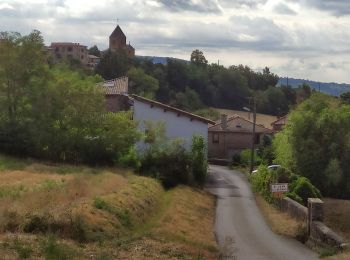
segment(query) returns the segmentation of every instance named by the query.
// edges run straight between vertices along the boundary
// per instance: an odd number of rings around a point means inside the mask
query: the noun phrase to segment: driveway
[[[245,175],[237,171],[229,170],[227,167],[211,165],[208,180],[206,186],[206,190],[217,196],[217,201],[215,231],[218,242],[221,249],[221,259],[256,260],[264,259],[269,260],[275,260],[279,259],[284,260],[309,260],[318,259],[317,255],[301,243],[294,239],[275,234],[270,229],[264,219],[257,206],[249,184]]]

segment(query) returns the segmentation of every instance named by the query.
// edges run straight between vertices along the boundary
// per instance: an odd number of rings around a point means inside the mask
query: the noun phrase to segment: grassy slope
[[[54,257],[84,259],[155,259],[196,259],[201,256],[207,259],[215,259],[216,245],[212,230],[214,219],[214,199],[204,192],[182,186],[165,192],[160,184],[152,179],[133,175],[131,172],[115,169],[95,169],[84,167],[47,165],[0,156],[0,255],[9,259],[15,259],[19,256],[32,258],[49,257],[52,253]],[[55,233],[56,237],[47,237],[51,233]]]
[[[278,119],[277,118],[276,116],[275,116],[257,113],[256,120],[257,124],[259,124],[263,125],[267,128],[271,129],[271,123]],[[238,115],[248,120],[248,112],[246,111],[231,110],[225,109],[216,109],[222,114],[226,114],[229,116]],[[253,121],[253,116],[251,113],[250,118],[250,120]]]

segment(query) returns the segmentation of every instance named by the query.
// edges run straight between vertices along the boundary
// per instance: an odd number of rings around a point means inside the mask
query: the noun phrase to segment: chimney
[[[221,127],[224,131],[227,127],[227,115],[225,114],[221,114]]]

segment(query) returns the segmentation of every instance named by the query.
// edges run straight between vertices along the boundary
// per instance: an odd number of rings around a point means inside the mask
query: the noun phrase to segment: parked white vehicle
[[[266,168],[268,168],[268,170],[272,170],[272,171],[276,170],[282,166],[280,165],[276,165],[278,164],[274,165],[270,165]],[[252,174],[256,174],[258,171],[258,169],[257,169],[253,171],[252,170]]]

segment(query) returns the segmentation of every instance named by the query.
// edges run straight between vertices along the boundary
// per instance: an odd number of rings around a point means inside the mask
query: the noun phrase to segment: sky
[[[350,83],[350,1],[346,0],[96,0],[0,0],[0,31],[15,31],[25,35],[36,29],[42,32],[47,46],[52,42],[77,42],[89,46],[97,45],[102,50],[108,48],[108,37],[118,23],[135,49],[137,55],[163,56],[189,59],[191,52],[195,49],[201,50],[210,63],[219,63],[226,66],[242,64],[250,66],[254,70],[260,71],[266,66],[277,75],[327,82]]]

